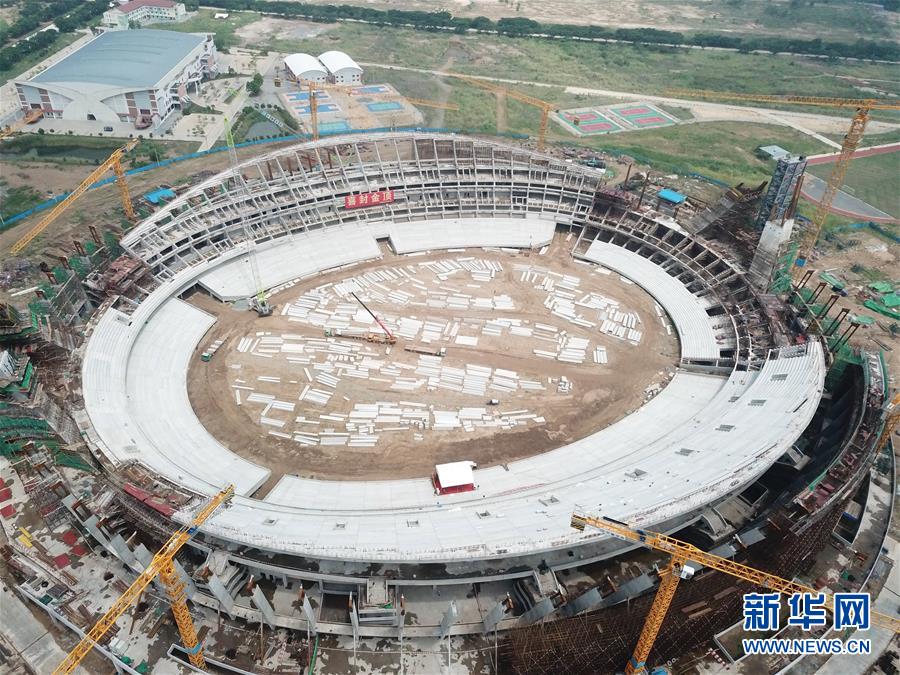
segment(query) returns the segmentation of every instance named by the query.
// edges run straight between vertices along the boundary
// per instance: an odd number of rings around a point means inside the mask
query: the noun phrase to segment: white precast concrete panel
[[[653,296],[672,318],[678,332],[681,343],[682,358],[715,359],[720,357],[720,348],[703,302],[657,264],[637,254],[615,245],[600,241],[594,241],[582,257],[613,270],[637,283]]]

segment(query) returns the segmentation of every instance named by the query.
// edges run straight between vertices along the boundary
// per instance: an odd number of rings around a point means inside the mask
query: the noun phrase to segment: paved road
[[[836,195],[829,210],[833,213],[859,219],[863,221],[870,221],[884,223],[894,223],[899,221],[890,215],[843,191],[839,191]],[[802,196],[809,200],[818,203],[824,193],[826,182],[810,173],[805,173],[802,189]]]
[[[854,159],[862,158],[866,157],[900,151],[900,142],[868,147],[856,150],[851,157]],[[833,163],[839,155],[839,153],[828,153],[808,157],[808,164],[813,165]]]

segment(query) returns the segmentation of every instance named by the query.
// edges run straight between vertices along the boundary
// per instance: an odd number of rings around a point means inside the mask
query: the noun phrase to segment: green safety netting
[[[862,305],[876,312],[895,320],[900,320],[900,312],[891,309],[880,302],[871,299],[865,301]]]

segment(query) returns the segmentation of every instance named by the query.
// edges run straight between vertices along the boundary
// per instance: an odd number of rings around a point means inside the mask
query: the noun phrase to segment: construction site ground
[[[617,274],[588,276],[593,267],[576,263],[569,254],[574,241],[561,234],[544,256],[470,250],[418,256],[392,256],[309,279],[273,296],[274,316],[259,319],[254,313],[224,305],[202,293],[195,293],[190,301],[218,318],[189,365],[188,388],[191,403],[201,422],[215,437],[235,452],[274,471],[269,486],[286,473],[318,478],[368,480],[430,476],[436,463],[471,460],[482,466],[502,464],[546,451],[591,434],[637,409],[647,398],[646,388],[667,382],[677,361],[678,346],[674,331],[669,336],[659,323],[652,298],[636,285],[624,283]],[[489,389],[484,398],[438,388],[427,392],[394,391],[385,383],[362,379],[341,380],[327,406],[313,405],[297,398],[306,381],[302,367],[280,366],[270,358],[263,359],[235,351],[242,338],[263,332],[275,335],[290,333],[322,338],[322,329],[289,320],[280,310],[310,288],[340,281],[375,269],[472,256],[501,263],[503,267],[489,291],[510,296],[516,305],[516,311],[405,308],[401,315],[440,321],[494,319],[501,315],[534,323],[554,324],[561,329],[606,347],[609,364],[594,364],[590,352],[582,365],[533,356],[534,342],[522,337],[481,338],[475,347],[445,341],[447,353],[440,363],[463,369],[467,363],[517,372],[521,378],[544,383],[545,389],[500,394]],[[412,401],[442,410],[471,406],[493,411],[487,398],[498,397],[500,410],[527,410],[546,419],[544,424],[525,424],[514,429],[426,430],[382,434],[374,448],[309,446],[268,434],[272,428],[260,424],[260,406],[235,404],[234,377],[256,384],[256,377],[282,376],[283,383],[266,383],[265,392],[296,404],[293,414],[316,420],[320,414],[345,414],[357,403]],[[622,308],[640,315],[643,337],[637,346],[563,321],[543,305],[543,296],[521,280],[515,265],[531,265],[582,278],[581,292],[593,291],[620,302]],[[387,345],[356,342],[372,349],[373,357],[415,367],[421,355],[405,351],[402,336],[386,357]],[[201,350],[219,338],[226,341],[209,362],[200,361]],[[558,379],[564,375],[574,384],[571,393],[558,393]],[[397,314],[397,308],[374,302],[370,306],[377,313]]]

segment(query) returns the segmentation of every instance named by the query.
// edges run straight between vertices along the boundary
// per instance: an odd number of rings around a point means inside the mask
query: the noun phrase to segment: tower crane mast
[[[589,525],[624,541],[636,543],[661,552],[668,553],[671,557],[668,565],[660,574],[660,585],[631,658],[625,668],[626,675],[645,672],[647,668],[646,662],[667,613],[680,581],[690,577],[693,573],[686,563],[692,562],[784,594],[805,593],[822,593],[811,588],[704,551],[690,544],[660,533],[632,528],[626,524],[604,517],[598,518],[576,512],[571,517],[571,527],[582,531]],[[900,634],[900,620],[874,611],[870,613],[872,623]],[[825,593],[825,608],[833,612],[834,600],[832,595]]]
[[[256,251],[256,245],[253,233],[242,214],[239,214],[245,237],[248,261],[250,267],[253,287],[253,294],[250,301],[251,307],[261,317],[272,315],[272,309],[268,301],[260,275]],[[248,200],[252,198],[250,191],[239,168],[235,145],[229,120],[225,118],[224,122],[226,136],[233,176],[237,186]]]
[[[184,594],[184,585],[175,566],[175,556],[193,536],[204,522],[223,504],[229,501],[234,493],[234,485],[229,485],[204,504],[189,524],[177,530],[159,550],[148,565],[138,576],[128,589],[121,595],[53,672],[53,675],[63,675],[73,672],[96,644],[154,580],[158,575],[164,584],[183,643],[188,652],[191,664],[200,669],[205,669],[205,661]]]
[[[541,117],[538,135],[537,151],[544,151],[549,122],[549,115],[555,109],[555,105],[537,98],[496,84],[485,80],[457,73],[446,73],[450,76],[464,81],[472,85],[492,92],[498,96],[505,96],[538,108],[541,112]]]
[[[779,95],[745,94],[676,88],[667,90],[668,95],[708,99],[715,99],[763,103],[785,103],[834,108],[850,108],[855,110],[849,129],[845,136],[822,197],[816,205],[810,226],[804,232],[800,239],[797,256],[792,276],[796,283],[802,278],[809,258],[820,235],[833,201],[841,187],[850,162],[862,138],[872,110],[900,110],[900,103],[876,99],[850,99],[826,97]]]
[[[138,144],[138,140],[134,139],[117,149],[101,164],[92,171],[65,199],[60,202],[26,234],[11,246],[10,250],[14,255],[19,253],[23,250],[39,235],[45,230],[82,195],[87,191],[104,175],[106,171],[112,169],[116,177],[116,184],[119,190],[123,208],[128,219],[133,221],[137,218],[132,205],[123,167],[121,165],[121,158]]]

